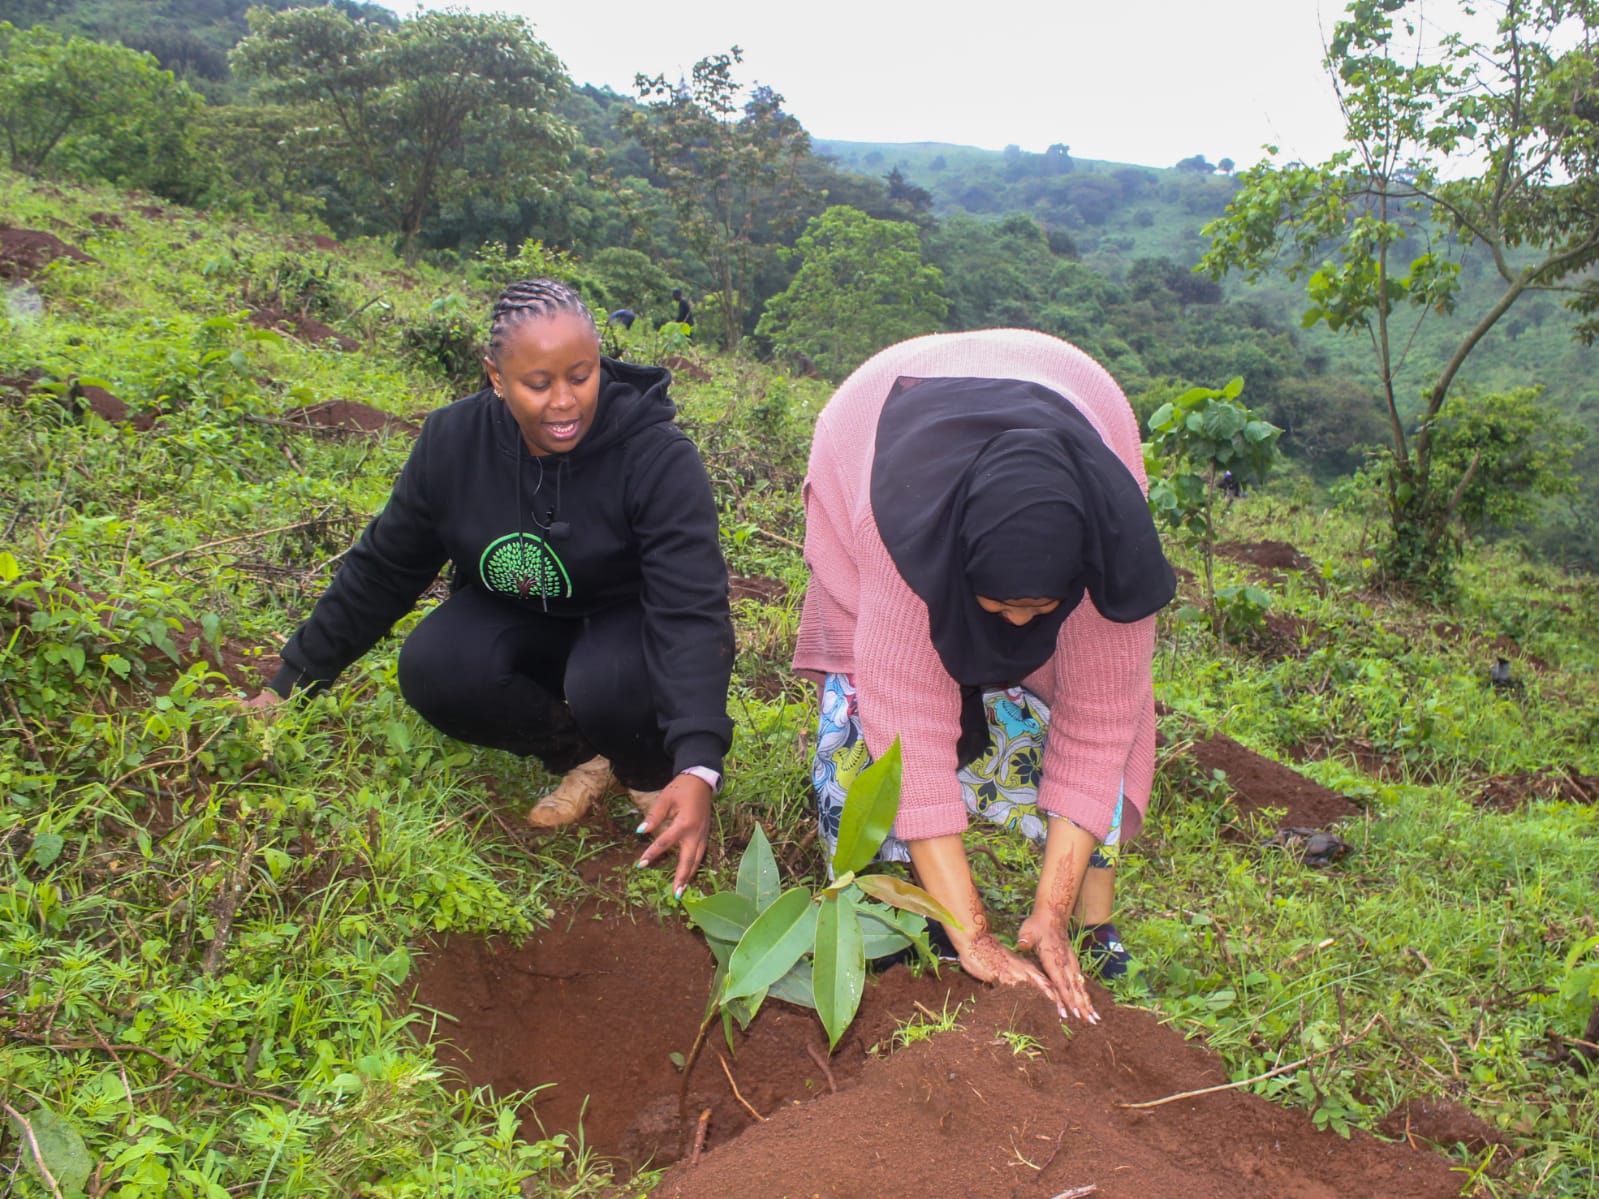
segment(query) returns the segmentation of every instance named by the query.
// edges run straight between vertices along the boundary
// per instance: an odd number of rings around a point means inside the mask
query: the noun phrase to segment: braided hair
[[[560,312],[579,314],[585,319],[598,341],[597,327],[593,316],[575,289],[562,282],[546,278],[516,281],[504,290],[492,309],[487,350],[490,357],[497,361],[511,329],[529,319],[552,316]]]

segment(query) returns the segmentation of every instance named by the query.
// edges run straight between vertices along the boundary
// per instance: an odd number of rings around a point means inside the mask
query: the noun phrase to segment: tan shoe
[[[598,756],[570,770],[553,791],[539,800],[528,813],[527,820],[532,827],[544,829],[565,826],[578,820],[597,802],[602,800],[616,789],[617,783],[607,759]]]
[[[647,815],[661,794],[661,790],[643,791],[627,788],[630,799],[641,813]]]

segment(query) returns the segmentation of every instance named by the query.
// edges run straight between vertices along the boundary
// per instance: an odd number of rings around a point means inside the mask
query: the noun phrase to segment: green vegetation
[[[1198,154],[1168,169],[946,147],[815,146],[769,88],[737,103],[736,52],[704,59],[686,89],[645,77],[637,99],[568,83],[521,22],[349,4],[292,13],[264,4],[237,56],[257,91],[221,57],[247,35],[240,0],[21,3],[0,33],[0,227],[55,235],[89,257],[5,261],[0,357],[0,1166],[15,1195],[601,1195],[619,1179],[570,1138],[518,1139],[523,1096],[474,1093],[442,1071],[426,1038],[447,1019],[409,1010],[409,977],[433,935],[527,935],[574,901],[571,843],[518,838],[515,806],[548,782],[519,760],[447,741],[408,711],[395,684],[395,648],[417,611],[330,693],[267,722],[238,706],[250,669],[305,614],[405,460],[405,422],[475,385],[484,313],[508,278],[551,273],[639,322],[605,334],[618,356],[673,363],[682,421],[704,450],[732,571],[761,585],[737,600],[736,740],[713,854],[689,910],[766,868],[765,837],[802,888],[824,889],[801,747],[816,720],[810,690],[787,671],[803,588],[801,478],[825,382],[795,373],[800,353],[830,377],[912,331],[1022,324],[1072,339],[1109,366],[1175,464],[1188,431],[1214,442],[1180,469],[1203,482],[1204,536],[1171,552],[1214,593],[1211,622],[1163,614],[1155,664],[1164,742],[1146,834],[1123,856],[1121,926],[1159,1012],[1215,1049],[1238,1080],[1341,1047],[1252,1088],[1338,1131],[1374,1127],[1404,1099],[1443,1096],[1491,1124],[1508,1149],[1455,1151],[1466,1181],[1497,1197],[1593,1194],[1599,1105],[1578,1041],[1593,1039],[1599,974],[1592,880],[1599,874],[1599,585],[1526,556],[1599,565],[1592,357],[1569,334],[1592,317],[1593,53],[1547,51],[1532,24],[1511,25],[1532,91],[1518,127],[1489,90],[1437,91],[1488,58],[1396,69],[1385,54],[1399,0],[1355,4],[1337,47],[1353,112],[1433,120],[1427,153],[1231,173]],[[1266,842],[1272,814],[1246,819],[1188,749],[1220,731],[1356,799],[1349,858],[1323,871]],[[1375,538],[1421,496],[1424,538],[1449,547],[1450,589],[1431,601],[1371,589],[1400,563]],[[1429,172],[1469,119],[1492,176],[1541,151],[1553,172],[1529,195]],[[977,831],[995,854],[974,856],[986,907],[1004,924],[1028,910],[1031,851]],[[1318,328],[1294,328],[1307,295],[1277,272],[1221,283],[1193,274],[1217,217],[1211,263],[1258,273],[1270,243],[1298,252]],[[306,427],[298,410],[334,399],[361,402],[397,423],[368,437]],[[1313,567],[1267,574],[1226,556],[1227,540],[1291,542]],[[1254,414],[1194,431],[1190,409],[1232,398],[1209,385],[1241,375]],[[440,85],[500,54],[508,74],[439,111]],[[1235,504],[1210,503],[1224,442],[1229,465],[1254,492]],[[628,893],[649,918],[682,919],[643,875]],[[695,336],[668,322],[674,285],[695,299]],[[1265,477],[1261,421],[1279,427],[1286,460]],[[1518,686],[1490,687],[1489,664],[1509,654]],[[1562,1],[1537,11],[1597,25],[1589,8]],[[1563,281],[1579,299],[1574,323],[1544,287]],[[937,1035],[918,1022],[893,1041]]]
[[[0,998],[7,1030],[0,1048],[1,1143],[18,1196],[49,1195],[23,1143],[26,1123],[64,1180],[120,1195],[597,1194],[614,1172],[568,1140],[518,1141],[519,1096],[473,1094],[440,1069],[406,1000],[411,969],[432,934],[526,934],[573,901],[572,843],[555,839],[533,853],[501,823],[545,781],[518,760],[444,740],[405,708],[395,683],[395,639],[379,645],[333,692],[267,723],[237,707],[238,687],[209,663],[248,661],[302,616],[404,460],[406,436],[332,437],[287,420],[298,406],[347,397],[406,418],[455,394],[438,360],[405,347],[450,311],[475,323],[513,265],[493,255],[446,273],[367,244],[320,251],[305,235],[132,203],[121,193],[42,185],[0,176],[0,225],[57,229],[94,258],[58,261],[31,278],[38,304],[11,303],[0,340],[0,510],[0,688]],[[1155,670],[1166,738],[1147,832],[1124,856],[1122,929],[1144,965],[1158,1011],[1215,1047],[1237,1079],[1349,1042],[1309,1067],[1253,1085],[1334,1129],[1372,1127],[1403,1099],[1443,1095],[1485,1119],[1506,1141],[1481,1176],[1492,1194],[1556,1197],[1591,1188],[1599,1103],[1570,1042],[1583,1038],[1599,970],[1591,881],[1599,867],[1599,811],[1557,784],[1599,775],[1599,591],[1502,549],[1467,547],[1449,609],[1371,594],[1361,510],[1318,503],[1303,478],[1289,475],[1215,514],[1218,538],[1290,540],[1315,566],[1269,580],[1218,554],[1216,587],[1269,590],[1271,626],[1219,645],[1208,626],[1163,616]],[[785,673],[805,573],[796,549],[809,423],[827,388],[730,357],[693,356],[709,377],[674,388],[715,480],[732,570],[785,587],[735,605],[740,651],[733,710],[739,725],[714,855],[699,894],[736,888],[737,849],[765,827],[779,856],[811,871],[799,884],[826,886],[821,864],[798,849],[812,820],[798,738],[815,720],[808,689]],[[1308,869],[1226,801],[1228,786],[1192,764],[1189,742],[1220,730],[1358,799],[1366,814],[1344,832],[1355,852],[1333,869]],[[1005,871],[974,855],[986,904],[1003,926],[1026,913],[1032,855],[1017,843],[984,833]],[[256,307],[318,314],[359,349],[251,324]],[[1515,640],[1521,691],[1490,689],[1485,673],[1501,637]],[[116,394],[132,420],[109,422],[88,405],[97,386]],[[1526,802],[1503,813],[1473,802],[1493,782]],[[1197,571],[1197,551],[1175,545],[1178,564]],[[1464,1178],[1485,1156],[1458,1149]],[[637,902],[665,900],[641,878]]]
[[[908,223],[878,220],[851,208],[836,205],[810,221],[794,249],[803,264],[786,290],[769,299],[755,333],[770,340],[774,354],[808,360],[825,377],[838,381],[881,347],[937,330],[949,306],[941,292],[942,272],[924,263],[916,228]]]
[[[1236,269],[1255,279],[1285,259],[1290,279],[1305,277],[1308,303],[1302,323],[1358,335],[1373,355],[1389,429],[1382,466],[1391,534],[1383,552],[1384,570],[1401,582],[1448,586],[1455,547],[1450,534],[1482,457],[1434,477],[1434,431],[1453,395],[1461,369],[1488,333],[1528,291],[1569,291],[1569,306],[1583,319],[1599,310],[1599,288],[1590,275],[1599,253],[1599,129],[1593,102],[1597,65],[1590,49],[1566,50],[1573,28],[1588,35],[1599,26],[1599,8],[1578,0],[1533,6],[1509,4],[1489,41],[1447,34],[1435,50],[1414,51],[1420,20],[1407,3],[1354,4],[1335,30],[1328,54],[1346,117],[1346,148],[1321,166],[1265,164],[1246,173],[1226,216],[1206,227],[1213,244],[1203,264],[1215,277]],[[1491,257],[1499,278],[1497,289],[1480,292],[1443,364],[1410,361],[1411,329],[1435,313],[1452,313],[1461,299],[1459,250],[1473,244]],[[1417,412],[1400,395],[1407,385],[1423,396]],[[1578,333],[1590,342],[1598,325],[1579,318]]]

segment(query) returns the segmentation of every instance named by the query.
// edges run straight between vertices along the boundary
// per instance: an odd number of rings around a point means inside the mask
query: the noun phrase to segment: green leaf
[[[13,1116],[24,1150],[22,1155],[28,1166],[43,1180],[39,1160],[54,1179],[62,1195],[71,1199],[82,1195],[93,1168],[93,1163],[80,1133],[70,1120],[41,1104],[25,1116]],[[24,1127],[31,1129],[33,1145],[37,1146],[37,1159],[29,1143]]]
[[[920,887],[889,875],[863,875],[856,878],[856,884],[869,895],[893,907],[913,912],[924,917],[937,920],[949,927],[961,930],[963,926],[937,899]]]
[[[868,961],[888,956],[914,943],[912,934],[900,926],[895,917],[901,914],[905,920],[913,922],[918,934],[926,928],[923,918],[912,913],[897,914],[891,909],[860,903],[855,906],[863,937],[863,953]]]
[[[835,1047],[856,1014],[864,988],[865,964],[862,930],[853,900],[840,896],[828,896],[821,902],[816,921],[813,967],[813,987],[818,1015],[828,1033],[830,1050]]]
[[[728,975],[723,988],[723,1002],[763,991],[778,981],[813,944],[817,909],[807,889],[795,887],[785,892],[754,920],[740,940],[730,960]]]
[[[781,978],[768,989],[766,996],[814,1010],[817,1006],[814,991],[813,970],[811,961],[802,958]]]
[[[736,885],[737,893],[750,901],[757,913],[768,907],[780,893],[780,882],[777,864],[769,842],[761,826],[757,823],[749,844],[740,860]]]
[[[11,553],[7,551],[0,551],[0,582],[10,583],[20,576],[21,568],[17,558]]]
[[[710,938],[736,944],[754,921],[757,915],[753,902],[737,892],[718,892],[702,898],[687,898],[683,901],[690,921]]]
[[[900,799],[902,766],[900,741],[897,736],[888,751],[861,772],[849,787],[842,813],[837,845],[832,860],[834,873],[857,871],[873,860],[879,847],[892,828]]]
[[[40,868],[47,868],[58,859],[64,846],[64,839],[60,834],[45,832],[35,836],[28,855]]]

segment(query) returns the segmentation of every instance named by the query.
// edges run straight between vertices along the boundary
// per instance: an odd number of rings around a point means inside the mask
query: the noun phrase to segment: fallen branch
[[[744,1099],[740,1092],[724,1057],[718,1053],[718,1060],[728,1081],[735,1099],[759,1122],[766,1122],[767,1118],[763,1116]]]
[[[63,1199],[62,1193],[56,1180],[49,1170],[39,1147],[35,1133],[29,1121],[19,1112],[4,1101],[0,1101],[0,1105],[11,1117],[21,1130],[40,1175],[56,1199]]]
[[[214,910],[215,932],[203,959],[202,972],[206,977],[214,976],[223,963],[241,893],[252,865],[256,846],[256,833],[251,829],[240,849],[234,866],[225,877]]]
[[[1172,1102],[1245,1087],[1300,1068],[1312,1062],[1347,1048],[1361,1039],[1373,1028],[1381,1017],[1379,1012],[1357,1033],[1335,1045],[1299,1060],[1246,1079],[1171,1095],[1155,1100],[1136,1103],[1117,1103],[1118,1107],[1129,1109],[1145,1109],[1159,1106]]]
[[[803,544],[756,526],[752,532],[792,549],[803,551]]]
[[[712,1108],[706,1108],[700,1114],[697,1121],[689,1163],[691,1167],[697,1165],[702,1154],[708,1131],[708,1125],[712,1112]]]
[[[275,527],[222,538],[192,546],[146,563],[146,568],[151,569],[178,558],[222,545],[258,539],[284,532],[312,528],[326,521],[328,508],[311,519]]]

